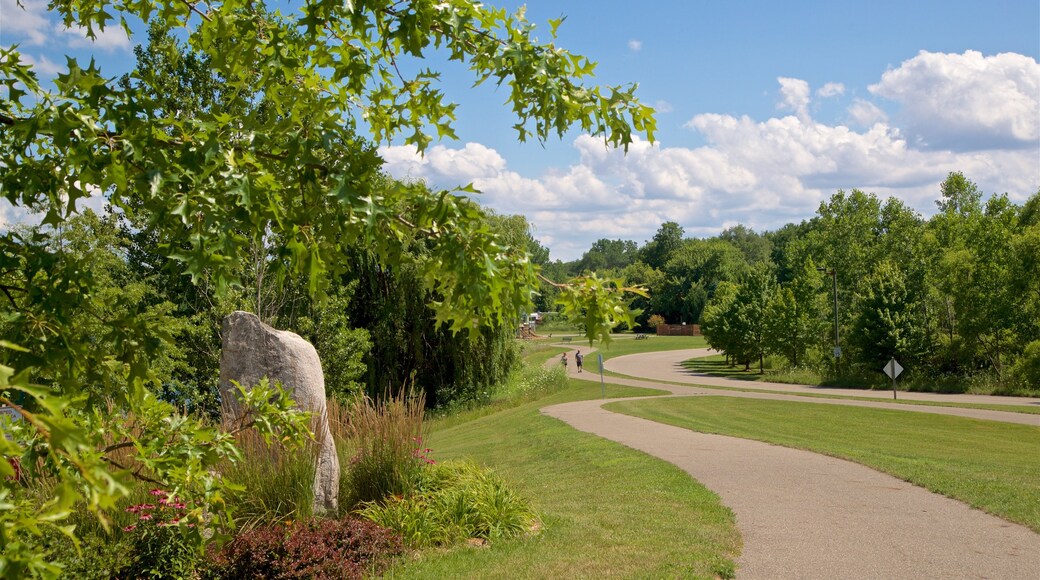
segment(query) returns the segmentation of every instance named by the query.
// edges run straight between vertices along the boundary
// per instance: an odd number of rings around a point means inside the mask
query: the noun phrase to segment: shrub
[[[133,578],[162,578],[179,579],[192,577],[201,555],[201,539],[193,524],[182,522],[186,515],[186,505],[177,497],[172,497],[163,490],[155,489],[151,493],[155,498],[155,503],[136,504],[127,508],[127,513],[136,514],[138,521],[123,528],[128,535],[131,552],[130,564],[122,571],[121,576]]]
[[[360,503],[380,500],[388,496],[408,494],[415,486],[424,462],[417,454],[421,449],[424,431],[423,423],[425,402],[423,396],[408,397],[403,392],[396,396],[388,396],[378,403],[367,397],[357,397],[345,412],[337,408],[330,410],[330,419],[341,457],[349,456],[346,462],[341,461],[341,467],[344,471],[340,479],[340,503],[342,509],[348,509]]]
[[[423,470],[416,492],[409,496],[396,496],[383,503],[373,502],[365,505],[359,512],[362,516],[398,532],[407,544],[416,548],[451,545],[472,538],[491,540],[521,535],[531,529],[538,520],[525,500],[507,486],[491,471],[467,462],[449,462],[429,466]]]
[[[1028,391],[1040,391],[1040,340],[1030,342],[1026,347],[1022,355],[1013,369],[1013,374],[1017,380],[1021,382]]]
[[[325,579],[360,578],[367,574],[377,573],[387,565],[391,557],[402,552],[402,543],[398,535],[372,522],[349,517],[340,520],[311,519],[304,522],[261,526],[242,532],[218,551],[209,556],[201,577],[214,580],[225,579]]]
[[[664,317],[658,314],[654,314],[649,317],[647,321],[647,326],[656,331],[657,326],[666,323],[666,322]]]

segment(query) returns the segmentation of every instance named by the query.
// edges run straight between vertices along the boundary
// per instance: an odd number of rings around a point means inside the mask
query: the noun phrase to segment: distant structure
[[[696,324],[659,324],[656,331],[658,336],[701,336],[700,325]]]

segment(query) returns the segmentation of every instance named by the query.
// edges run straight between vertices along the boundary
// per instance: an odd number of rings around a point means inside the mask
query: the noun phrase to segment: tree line
[[[709,239],[687,239],[678,223],[666,222],[644,246],[628,240],[598,240],[578,261],[549,263],[545,268],[566,276],[593,270],[608,271],[647,288],[651,297],[635,299],[634,305],[642,310],[636,326],[645,331],[650,316],[657,315],[669,323],[700,323],[710,345],[726,354],[733,364],[815,369],[825,376],[877,380],[884,364],[894,356],[907,370],[907,376],[936,388],[976,388],[1004,392],[1040,390],[1040,191],[1018,206],[1005,195],[984,196],[976,184],[960,173],[950,173],[939,187],[936,214],[926,219],[894,197],[884,200],[859,190],[839,191],[822,203],[811,219],[760,234],[738,224]],[[546,288],[540,306],[550,308],[551,288]],[[835,323],[841,356],[835,360]]]

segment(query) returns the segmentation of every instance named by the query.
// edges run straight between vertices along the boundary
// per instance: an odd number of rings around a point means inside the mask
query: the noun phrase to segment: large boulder
[[[300,409],[314,413],[312,426],[318,445],[317,467],[314,484],[314,509],[317,514],[337,510],[340,468],[335,446],[329,426],[326,408],[326,394],[321,362],[313,345],[295,333],[275,329],[265,324],[254,314],[236,311],[224,319],[222,331],[222,347],[220,367],[220,387],[226,413],[236,419],[242,411],[234,394],[233,380],[248,388],[257,385],[264,376],[273,384],[279,382],[288,390]]]

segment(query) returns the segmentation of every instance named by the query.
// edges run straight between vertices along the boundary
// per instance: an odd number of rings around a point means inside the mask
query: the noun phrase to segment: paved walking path
[[[989,578],[1040,579],[1040,534],[855,463],[807,452],[737,438],[704,434],[603,410],[602,405],[611,401],[593,400],[550,406],[541,411],[577,428],[626,445],[671,462],[720,495],[724,504],[733,510],[745,543],[738,570],[738,578]],[[610,383],[666,389],[678,395],[751,396],[757,398],[789,397],[804,402],[821,402],[830,400],[765,393],[741,393],[662,384],[644,380],[611,378]],[[606,368],[631,375],[660,373],[664,360],[643,355],[629,355],[634,359],[617,364],[625,356],[607,361]],[[943,408],[896,404],[900,410],[934,412]],[[599,380],[595,373],[577,374],[572,361],[568,371],[573,377]],[[887,405],[869,401],[837,402],[841,404]],[[739,382],[740,386],[758,388],[760,383]]]

